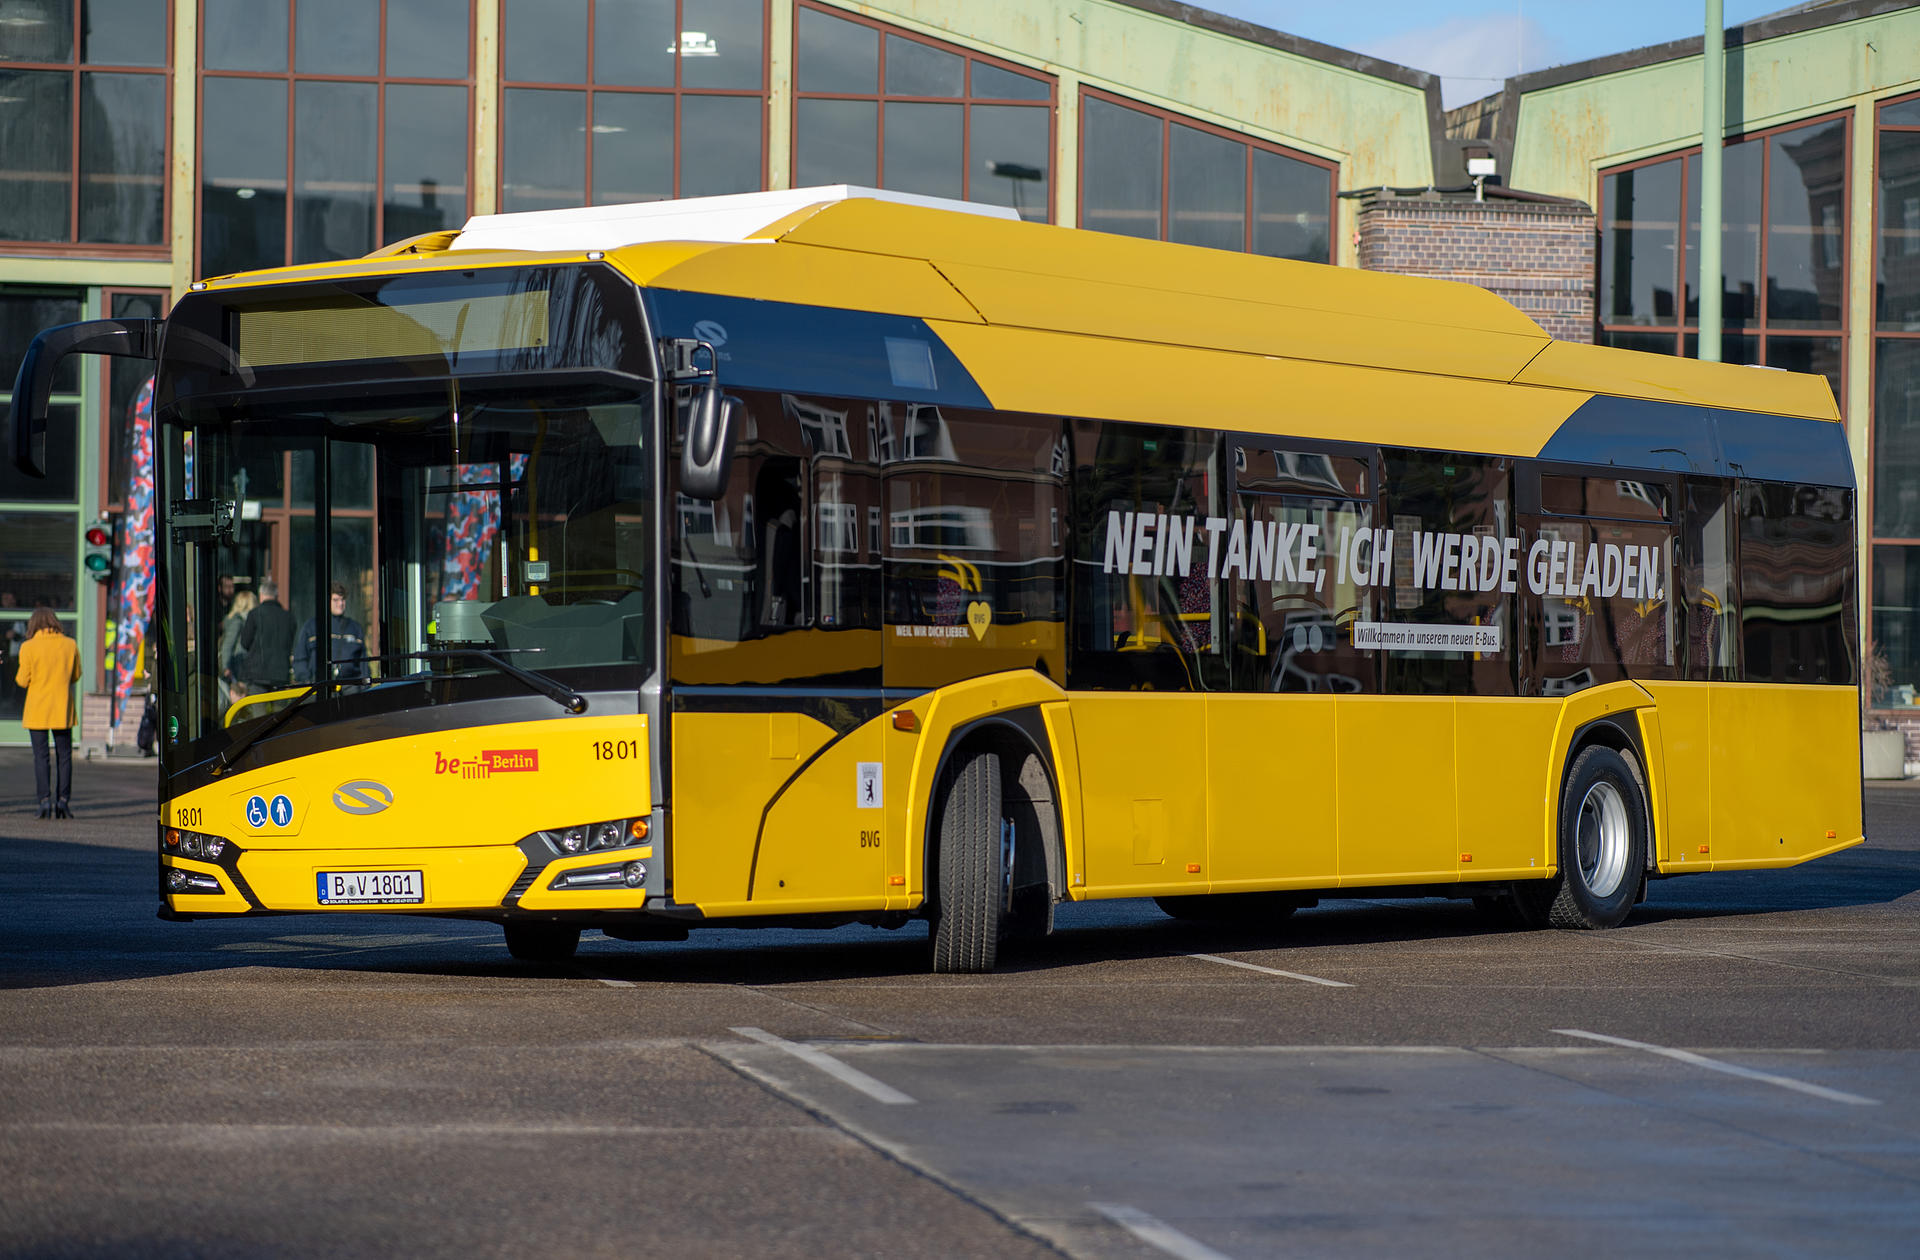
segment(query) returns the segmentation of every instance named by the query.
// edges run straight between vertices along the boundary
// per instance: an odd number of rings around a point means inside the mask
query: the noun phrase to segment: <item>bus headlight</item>
[[[536,834],[559,856],[572,856],[587,852],[627,848],[647,843],[649,827],[646,818],[623,818],[547,830]]]
[[[643,887],[648,873],[644,861],[629,862],[582,868],[563,872],[555,877],[549,888],[554,891],[618,888],[638,888]]]
[[[210,861],[218,861],[229,847],[229,842],[222,837],[180,829],[164,829],[161,838],[161,851],[166,854]]]
[[[166,889],[168,893],[176,895],[207,894],[219,894],[224,891],[217,878],[211,875],[190,871],[176,867],[166,869]]]

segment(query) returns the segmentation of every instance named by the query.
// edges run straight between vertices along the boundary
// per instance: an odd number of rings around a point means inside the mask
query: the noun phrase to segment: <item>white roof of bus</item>
[[[498,249],[550,251],[608,250],[634,244],[668,241],[743,242],[797,210],[820,203],[866,198],[1011,220],[1019,217],[1012,208],[847,185],[830,186],[618,205],[472,216],[449,248],[455,250]]]

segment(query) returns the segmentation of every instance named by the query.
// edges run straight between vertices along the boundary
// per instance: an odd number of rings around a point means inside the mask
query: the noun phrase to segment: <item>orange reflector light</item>
[[[889,886],[904,886],[906,881],[904,875],[894,875],[889,877]]]
[[[910,710],[898,710],[892,714],[892,724],[895,729],[906,732],[913,732],[918,730],[918,721],[917,714]]]
[[[1201,868],[1199,864],[1195,863],[1188,863],[1186,867],[1187,873],[1191,873],[1196,874],[1200,872]]]
[[[1709,846],[1704,844],[1698,846],[1698,851],[1703,854],[1709,852]]]
[[[649,832],[649,822],[645,819],[636,819],[632,822],[630,830],[632,837],[637,840],[646,838]]]
[[[180,843],[180,835],[178,830],[168,830],[166,837],[166,843],[168,847],[177,847]]]
[[[1828,839],[1836,839],[1837,835],[1836,831],[1830,829],[1826,831],[1825,836]]]
[[[1459,859],[1461,863],[1466,864],[1473,862],[1473,857],[1471,853],[1461,853]]]

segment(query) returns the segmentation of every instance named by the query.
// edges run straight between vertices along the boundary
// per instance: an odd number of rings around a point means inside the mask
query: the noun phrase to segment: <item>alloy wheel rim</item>
[[[1616,893],[1625,879],[1630,840],[1630,829],[1624,797],[1613,783],[1603,780],[1593,784],[1582,798],[1576,823],[1578,858],[1582,883],[1595,897],[1606,898]]]

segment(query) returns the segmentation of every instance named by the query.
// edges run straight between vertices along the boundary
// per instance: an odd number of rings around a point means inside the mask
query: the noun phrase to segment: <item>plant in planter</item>
[[[1899,779],[1905,777],[1905,734],[1883,713],[1874,713],[1874,706],[1887,704],[1892,698],[1892,669],[1884,653],[1877,645],[1866,660],[1866,685],[1861,688],[1862,706],[1862,776],[1867,779]]]

